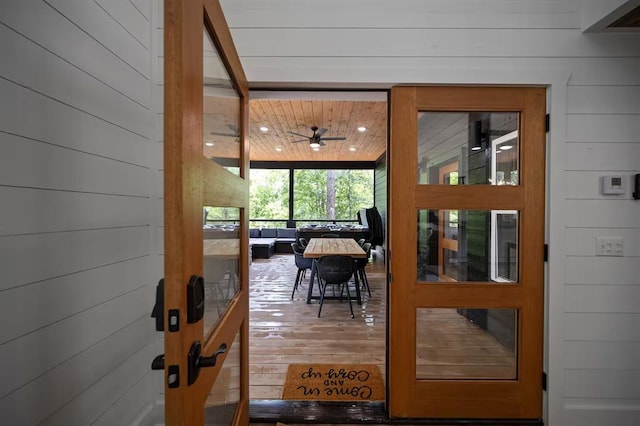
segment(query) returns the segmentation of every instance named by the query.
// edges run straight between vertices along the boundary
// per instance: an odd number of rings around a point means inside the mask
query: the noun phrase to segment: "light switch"
[[[623,237],[596,237],[596,256],[615,256],[622,257],[624,254],[624,250]]]

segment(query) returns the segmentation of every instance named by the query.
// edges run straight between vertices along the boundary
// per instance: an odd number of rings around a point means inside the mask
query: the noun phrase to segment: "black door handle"
[[[165,364],[165,358],[164,354],[159,354],[161,355],[156,356],[152,362],[151,367],[152,370],[164,370]]]
[[[188,355],[188,385],[194,384],[199,375],[200,369],[203,367],[212,367],[216,365],[217,359],[218,356],[227,352],[228,347],[226,343],[222,343],[212,356],[206,357],[202,356],[202,346],[200,342],[196,341],[192,345]]]

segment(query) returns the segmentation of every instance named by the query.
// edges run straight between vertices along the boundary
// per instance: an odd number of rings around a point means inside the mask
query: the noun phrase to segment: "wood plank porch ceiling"
[[[256,161],[375,161],[385,152],[387,137],[387,106],[385,101],[273,99],[254,99],[250,101],[249,124],[250,159]],[[288,133],[289,131],[312,136],[311,126],[328,129],[324,137],[347,137],[344,141],[340,140],[326,141],[324,146],[317,151],[312,150],[308,141],[292,143],[302,138]],[[357,131],[360,126],[366,127],[366,132]],[[263,132],[259,129],[264,125],[269,131]]]

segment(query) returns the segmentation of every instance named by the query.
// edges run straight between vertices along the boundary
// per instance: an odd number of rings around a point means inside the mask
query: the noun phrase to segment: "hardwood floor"
[[[306,304],[309,274],[291,301],[291,294],[297,271],[293,256],[289,254],[277,254],[268,259],[257,259],[253,261],[250,270],[250,399],[280,399],[288,364],[293,363],[377,363],[384,377],[386,315],[385,310],[384,265],[382,261],[370,262],[366,269],[372,294],[371,298],[364,290],[362,305],[353,304],[355,318],[350,318],[349,308],[346,301],[325,300],[321,318],[317,317],[319,305],[315,300],[310,304]]]
[[[291,300],[291,294],[297,270],[292,254],[279,254],[270,258],[254,260],[250,269],[250,395],[252,400],[280,399],[288,364],[293,363],[377,363],[384,378],[385,369],[386,297],[384,264],[379,255],[377,261],[370,261],[367,270],[372,296],[363,291],[363,302],[361,306],[354,303],[355,318],[351,319],[347,301],[325,301],[321,318],[317,317],[318,301],[306,304],[308,277]],[[498,341],[492,334],[485,331],[453,309],[436,309],[420,308],[417,313],[417,377],[434,379],[479,378],[514,379],[517,375],[514,351]]]

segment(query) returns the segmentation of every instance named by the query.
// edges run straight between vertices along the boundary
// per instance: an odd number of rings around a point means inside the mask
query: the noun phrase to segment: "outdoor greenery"
[[[299,224],[314,223],[321,220],[357,221],[357,210],[373,206],[373,170],[316,170],[296,169],[293,174],[294,178],[294,204],[293,217]],[[289,218],[289,181],[290,173],[288,169],[251,169],[250,174],[250,215],[252,226],[283,227]],[[204,207],[205,223],[221,224],[238,223],[240,216],[240,209],[221,207]]]
[[[293,174],[294,186],[294,204],[293,219],[300,221],[329,220],[356,220],[357,211],[362,208],[372,207],[373,203],[373,170],[316,170],[296,169]],[[289,215],[288,207],[289,203],[289,170],[274,170],[252,169],[250,175],[250,216],[253,220],[260,219],[288,219]]]

